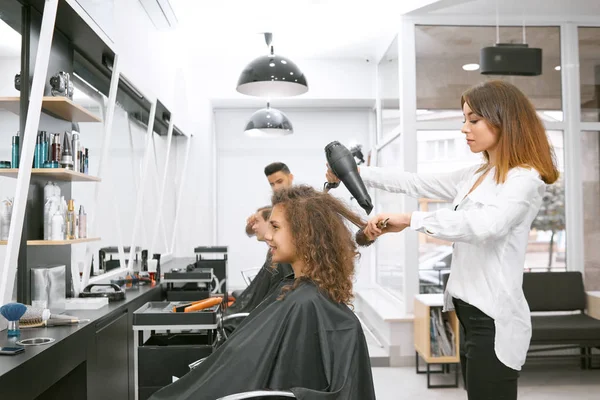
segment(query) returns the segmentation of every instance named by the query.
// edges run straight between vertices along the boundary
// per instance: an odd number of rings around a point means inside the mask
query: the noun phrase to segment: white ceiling
[[[21,35],[4,22],[1,18],[0,20],[0,58],[11,58],[20,57],[21,51]]]
[[[199,54],[251,58],[267,51],[261,32],[272,32],[275,52],[291,58],[320,59],[343,58],[362,58],[371,59],[378,54],[379,47],[397,31],[400,16],[421,6],[436,2],[438,0],[373,0],[369,1],[325,0],[222,0],[215,2],[192,0],[170,0],[179,22],[178,28],[182,49],[195,51]]]
[[[532,16],[554,16],[558,17],[571,16],[600,16],[600,0],[444,0],[435,4],[429,9],[420,10],[413,12],[413,14],[446,15],[488,15],[495,16],[497,5],[501,24],[503,15]]]

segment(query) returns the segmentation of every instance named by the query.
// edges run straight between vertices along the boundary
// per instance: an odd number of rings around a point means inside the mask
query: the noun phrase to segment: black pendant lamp
[[[279,110],[270,107],[270,103],[267,103],[267,107],[259,110],[252,114],[245,128],[245,134],[252,137],[275,137],[288,135],[293,133],[293,127],[287,116]]]
[[[308,87],[306,77],[294,62],[282,56],[274,54],[272,43],[272,33],[265,33],[265,40],[270,50],[270,54],[256,58],[246,66],[239,77],[236,90],[240,93],[253,96],[271,98],[296,96],[308,92]]]

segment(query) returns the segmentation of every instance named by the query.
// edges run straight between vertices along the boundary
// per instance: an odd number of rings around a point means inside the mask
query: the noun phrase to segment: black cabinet
[[[92,400],[96,399],[101,400],[127,400],[129,397],[129,360],[128,337],[129,330],[127,309],[123,312],[107,320],[99,322],[96,326],[95,345],[94,353],[95,362],[92,368],[87,372],[93,375],[88,377],[88,381],[93,385],[93,390],[88,390],[88,399]]]

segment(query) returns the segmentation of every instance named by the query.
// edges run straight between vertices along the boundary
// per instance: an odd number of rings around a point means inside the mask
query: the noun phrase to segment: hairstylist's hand
[[[374,240],[385,233],[394,232],[400,232],[410,226],[411,214],[405,214],[385,213],[383,214],[379,214],[369,220],[364,231],[365,234],[369,239]]]
[[[327,182],[332,183],[336,183],[340,182],[340,180],[333,172],[328,164],[326,164],[327,168],[326,177]],[[360,174],[360,167],[358,167],[358,170]]]
[[[247,236],[251,237],[255,234],[253,229],[253,225],[256,223],[257,219],[256,214],[252,214],[251,216],[247,218],[246,225],[246,229],[245,229]]]
[[[340,180],[333,172],[330,168],[328,164],[326,164],[327,168],[326,177],[326,181],[330,183],[336,183],[340,182]]]

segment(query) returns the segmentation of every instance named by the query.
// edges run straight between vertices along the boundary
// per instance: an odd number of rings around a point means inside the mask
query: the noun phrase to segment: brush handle
[[[73,325],[79,323],[79,319],[52,319],[45,322],[46,326],[56,326],[69,325]]]
[[[77,320],[78,318],[73,316],[61,314],[51,314],[48,320]]]

